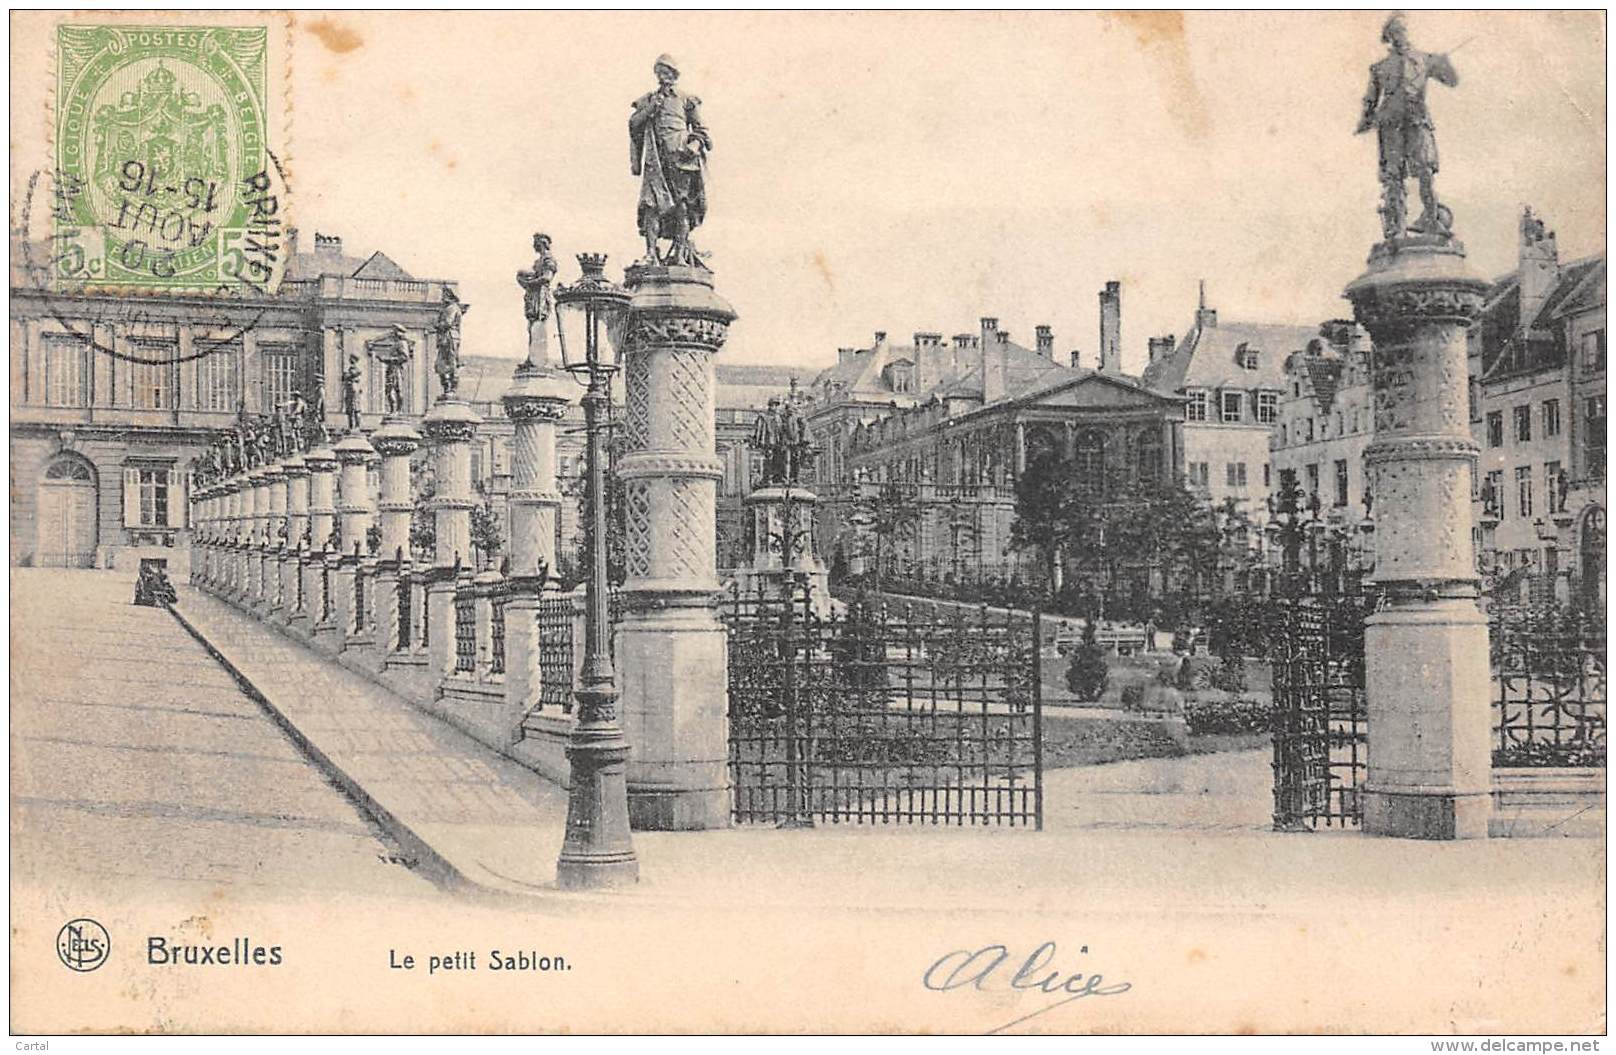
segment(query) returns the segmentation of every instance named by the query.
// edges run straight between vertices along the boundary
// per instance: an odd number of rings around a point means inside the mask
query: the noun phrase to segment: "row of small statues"
[[[759,415],[754,424],[751,447],[762,453],[764,461],[763,486],[798,483],[813,461],[814,451],[810,443],[805,420],[794,401],[783,401],[778,397],[771,397],[765,412]]]

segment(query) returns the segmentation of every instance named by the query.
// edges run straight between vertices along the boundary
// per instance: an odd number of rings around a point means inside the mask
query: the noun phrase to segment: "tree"
[[[1072,465],[1050,452],[1040,452],[1026,466],[1015,484],[1015,519],[1012,525],[1010,546],[1013,550],[1032,549],[1036,551],[1051,587],[1055,583],[1063,545],[1067,543],[1082,519],[1076,516],[1077,493],[1073,483]]]
[[[1082,639],[1078,648],[1073,651],[1066,674],[1068,688],[1083,702],[1096,702],[1102,697],[1107,686],[1109,677],[1103,650],[1097,641],[1096,619],[1090,618],[1085,621]]]
[[[470,534],[474,560],[479,568],[486,568],[499,553],[504,543],[498,516],[493,507],[491,499],[485,498],[484,503],[471,509],[470,522]]]
[[[854,501],[850,519],[873,534],[877,542],[875,576],[878,590],[885,571],[886,552],[900,535],[912,535],[917,528],[921,512],[920,505],[908,488],[894,482],[882,484],[873,496],[860,497]]]

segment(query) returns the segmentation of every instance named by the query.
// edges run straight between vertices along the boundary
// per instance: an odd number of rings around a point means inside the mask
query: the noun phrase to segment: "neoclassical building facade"
[[[426,410],[437,310],[449,281],[416,279],[379,251],[364,258],[346,255],[340,238],[317,234],[310,252],[290,232],[286,278],[274,297],[64,295],[50,290],[29,265],[44,249],[13,234],[10,322],[11,539],[14,564],[122,568],[143,555],[161,557],[179,574],[188,567],[190,466],[216,431],[234,427],[242,416],[268,415],[295,391],[309,395],[322,386],[328,423],[335,429],[343,422],[341,377],[350,353],[359,357],[361,428],[375,429],[383,414],[382,367],[366,344],[401,325],[417,351],[402,384],[407,408],[417,415]]]

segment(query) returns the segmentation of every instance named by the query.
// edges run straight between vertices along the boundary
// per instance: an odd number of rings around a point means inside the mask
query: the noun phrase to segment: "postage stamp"
[[[271,34],[264,26],[149,26],[104,24],[57,26],[56,43],[57,87],[54,115],[56,185],[51,232],[53,288],[145,289],[155,291],[231,291],[250,288],[273,293],[283,273],[284,187],[272,149]]]

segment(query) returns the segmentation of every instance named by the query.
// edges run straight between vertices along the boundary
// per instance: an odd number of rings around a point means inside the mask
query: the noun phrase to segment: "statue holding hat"
[[[436,339],[436,352],[434,368],[439,380],[444,400],[453,398],[457,390],[460,367],[461,319],[470,309],[470,305],[460,301],[454,290],[446,285],[443,289],[442,301],[434,328]]]
[[[1371,67],[1371,76],[1357,133],[1377,129],[1379,145],[1379,175],[1382,186],[1381,216],[1386,240],[1400,238],[1405,231],[1447,237],[1452,235],[1452,212],[1438,202],[1434,189],[1434,176],[1438,169],[1438,155],[1433,123],[1425,102],[1426,81],[1433,79],[1450,87],[1458,85],[1457,73],[1447,55],[1421,52],[1410,46],[1405,17],[1396,13],[1385,22],[1380,39],[1389,46],[1389,54]],[[1407,225],[1406,179],[1417,179],[1423,212],[1414,225]]]
[[[789,444],[779,396],[769,398],[766,411],[760,413],[754,423],[751,447],[763,455],[763,478],[761,482],[764,486],[785,482],[787,478],[787,465],[789,457]]]
[[[691,232],[704,221],[707,206],[705,160],[712,147],[710,135],[700,119],[700,100],[678,89],[679,68],[672,56],[663,53],[653,64],[659,87],[634,102],[629,122],[632,174],[642,177],[637,212],[638,228],[647,245],[646,263],[704,267],[690,239]],[[659,252],[660,239],[671,243],[667,253]]]

